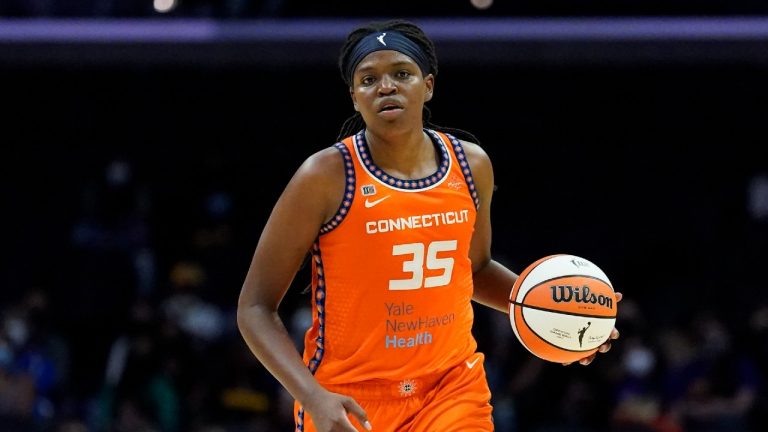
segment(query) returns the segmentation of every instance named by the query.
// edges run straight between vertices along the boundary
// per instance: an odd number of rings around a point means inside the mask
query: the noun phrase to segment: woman
[[[338,62],[356,113],[345,123],[338,143],[309,157],[294,175],[276,204],[259,241],[241,293],[238,311],[238,325],[251,350],[296,399],[295,417],[298,431],[356,431],[360,427],[382,431],[493,431],[489,390],[483,367],[483,353],[477,353],[472,331],[472,300],[506,313],[509,293],[517,275],[491,259],[490,205],[494,182],[490,159],[478,145],[455,138],[451,132],[476,142],[469,133],[432,126],[425,105],[433,96],[437,63],[433,44],[417,26],[400,20],[363,26],[349,34]],[[313,326],[306,333],[303,359],[299,356],[276,311],[308,249],[312,255]],[[588,364],[593,356],[580,362]]]

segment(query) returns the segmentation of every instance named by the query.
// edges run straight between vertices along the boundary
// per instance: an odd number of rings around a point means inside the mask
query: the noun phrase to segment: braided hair
[[[408,21],[402,20],[391,20],[383,22],[373,22],[357,28],[349,34],[342,48],[338,62],[338,66],[343,79],[347,85],[352,86],[351,78],[345,75],[352,51],[359,41],[366,36],[372,33],[390,30],[398,32],[417,44],[425,53],[429,63],[429,69],[427,73],[436,77],[438,70],[438,61],[436,56],[434,44],[418,26]],[[475,143],[480,142],[472,133],[464,130],[439,126],[431,122],[431,112],[425,104],[423,108],[423,119],[424,127],[444,132]],[[356,112],[346,119],[341,128],[337,140],[340,141],[348,136],[356,133],[366,126],[360,112]]]

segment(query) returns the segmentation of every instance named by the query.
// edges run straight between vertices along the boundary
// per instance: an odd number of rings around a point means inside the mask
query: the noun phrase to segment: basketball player
[[[343,125],[340,142],[309,157],[292,178],[276,204],[259,241],[241,293],[238,310],[238,325],[251,350],[295,399],[296,431],[349,432],[362,430],[427,432],[492,431],[490,394],[483,366],[483,358],[471,333],[473,300],[506,313],[510,291],[517,275],[491,259],[490,203],[494,182],[490,159],[477,144],[457,138],[453,133],[475,142],[470,134],[431,125],[424,104],[433,97],[437,64],[433,44],[417,26],[400,20],[358,28],[349,34],[338,62],[356,113]],[[299,356],[276,310],[308,251],[312,259],[312,326],[305,335],[303,359]],[[595,356],[580,361],[588,365]]]

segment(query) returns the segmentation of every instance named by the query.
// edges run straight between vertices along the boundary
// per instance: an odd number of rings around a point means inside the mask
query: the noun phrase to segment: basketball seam
[[[565,315],[585,317],[592,318],[597,318],[614,319],[618,316],[615,315],[609,316],[598,315],[582,314],[571,312],[545,308],[536,306],[529,305],[519,302],[511,301],[509,302],[513,304],[521,307],[525,307],[537,310],[556,313]]]

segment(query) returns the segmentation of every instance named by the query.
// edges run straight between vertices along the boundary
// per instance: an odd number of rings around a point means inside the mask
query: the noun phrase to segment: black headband
[[[371,33],[360,40],[351,52],[345,71],[345,76],[348,84],[351,84],[353,75],[356,67],[362,61],[364,57],[373,52],[384,50],[394,50],[409,56],[420,68],[424,76],[428,74],[430,69],[428,57],[422,48],[413,41],[397,31],[388,31],[384,32]]]

